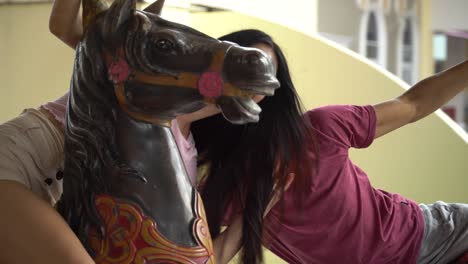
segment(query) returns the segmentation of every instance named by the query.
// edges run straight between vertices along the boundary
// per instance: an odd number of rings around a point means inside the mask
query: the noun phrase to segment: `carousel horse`
[[[58,209],[97,263],[214,263],[213,249],[202,202],[198,193],[190,182],[169,125],[177,115],[197,111],[209,103],[217,105],[226,119],[233,123],[257,122],[261,109],[251,98],[255,95],[272,95],[279,86],[271,59],[264,53],[256,49],[240,47],[232,43],[219,41],[188,27],[162,19],[159,15],[164,2],[159,0],[142,11],[136,9],[136,0],[116,0],[109,8],[96,12],[101,5],[84,6],[85,32],[82,41],[77,46],[67,114],[65,144],[64,191]],[[88,10],[94,10],[95,15],[89,16]]]

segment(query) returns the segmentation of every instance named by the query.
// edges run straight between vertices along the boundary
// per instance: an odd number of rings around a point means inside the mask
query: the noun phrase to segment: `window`
[[[402,61],[401,78],[408,83],[411,84],[415,83],[414,73],[416,65],[415,59],[414,48],[415,48],[414,43],[414,35],[411,18],[406,18],[404,24],[405,22],[403,33],[403,47],[401,57],[402,55]]]
[[[409,84],[413,84],[417,81],[418,75],[418,42],[419,44],[418,35],[418,30],[415,15],[414,9],[407,11],[401,18],[399,24],[397,50],[397,75],[403,80]],[[414,8],[414,4],[412,7]]]
[[[367,9],[363,10],[363,13],[361,19],[360,34],[359,49],[359,53],[379,65],[385,68],[387,59],[387,34],[384,15],[383,10],[381,6],[378,2],[372,2]]]
[[[437,33],[433,35],[433,56],[435,64],[435,72],[437,73],[442,71],[445,70],[445,66],[447,58],[447,36],[441,33]]]
[[[377,23],[376,18],[374,12],[370,12],[368,22],[367,28],[366,47],[366,52],[365,56],[370,59],[376,62],[377,62],[378,56],[378,34]]]

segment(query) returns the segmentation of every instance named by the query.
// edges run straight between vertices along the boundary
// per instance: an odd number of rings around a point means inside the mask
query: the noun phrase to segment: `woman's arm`
[[[216,262],[221,264],[228,263],[237,253],[241,248],[243,221],[242,214],[237,214],[226,229],[213,240],[213,244]],[[289,188],[295,177],[294,173],[289,173],[283,192],[274,186],[273,185],[273,190],[272,197],[266,208],[263,216],[266,217],[271,210],[277,203],[281,198],[284,192]]]
[[[21,184],[16,182],[5,180],[0,180],[0,227],[0,263],[18,263],[61,264],[65,263],[70,264],[90,264],[94,263],[85,250],[78,239],[71,230],[60,215],[48,204],[42,200]]]
[[[49,21],[49,28],[51,33],[53,34],[65,43],[74,49],[80,40],[82,36],[83,32],[82,19],[79,11],[80,7],[81,0],[55,0],[51,13]]]
[[[241,214],[237,214],[226,229],[213,240],[213,247],[215,255],[216,263],[224,264],[229,262],[237,253],[241,249],[242,229],[243,225],[242,223],[243,219]]]
[[[386,134],[402,126],[419,120],[432,113],[442,106],[459,93],[468,87],[468,60],[462,63],[445,71],[432,76],[421,81],[412,87],[396,99],[379,104],[375,106],[377,118],[376,138]]]

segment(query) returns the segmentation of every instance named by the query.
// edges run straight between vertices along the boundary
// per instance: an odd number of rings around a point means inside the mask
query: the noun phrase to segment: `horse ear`
[[[109,7],[108,2],[105,0],[83,0],[82,4],[83,8],[82,18],[83,28],[83,29],[87,29],[88,26],[91,20],[100,13],[108,9]]]
[[[115,0],[109,9],[105,16],[103,25],[102,27],[102,31],[105,41],[109,41],[114,44],[121,43],[121,41],[125,35],[125,31],[133,20],[136,14],[136,0]]]
[[[158,15],[161,15],[162,9],[164,5],[165,1],[166,0],[156,0],[156,1],[144,9],[144,11]]]

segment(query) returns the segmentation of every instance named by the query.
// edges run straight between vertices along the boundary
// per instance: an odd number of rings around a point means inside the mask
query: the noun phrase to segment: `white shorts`
[[[63,165],[64,134],[58,122],[54,122],[45,110],[27,109],[19,116],[1,125],[0,126],[0,180],[10,180],[22,183],[33,192],[52,205],[55,205],[62,193],[62,180],[63,174],[61,169]]]
[[[418,264],[443,264],[450,263],[468,251],[468,204],[464,204],[446,203],[439,201],[435,203],[427,205],[423,204],[420,205],[424,218],[425,224],[425,231],[419,258]]]

